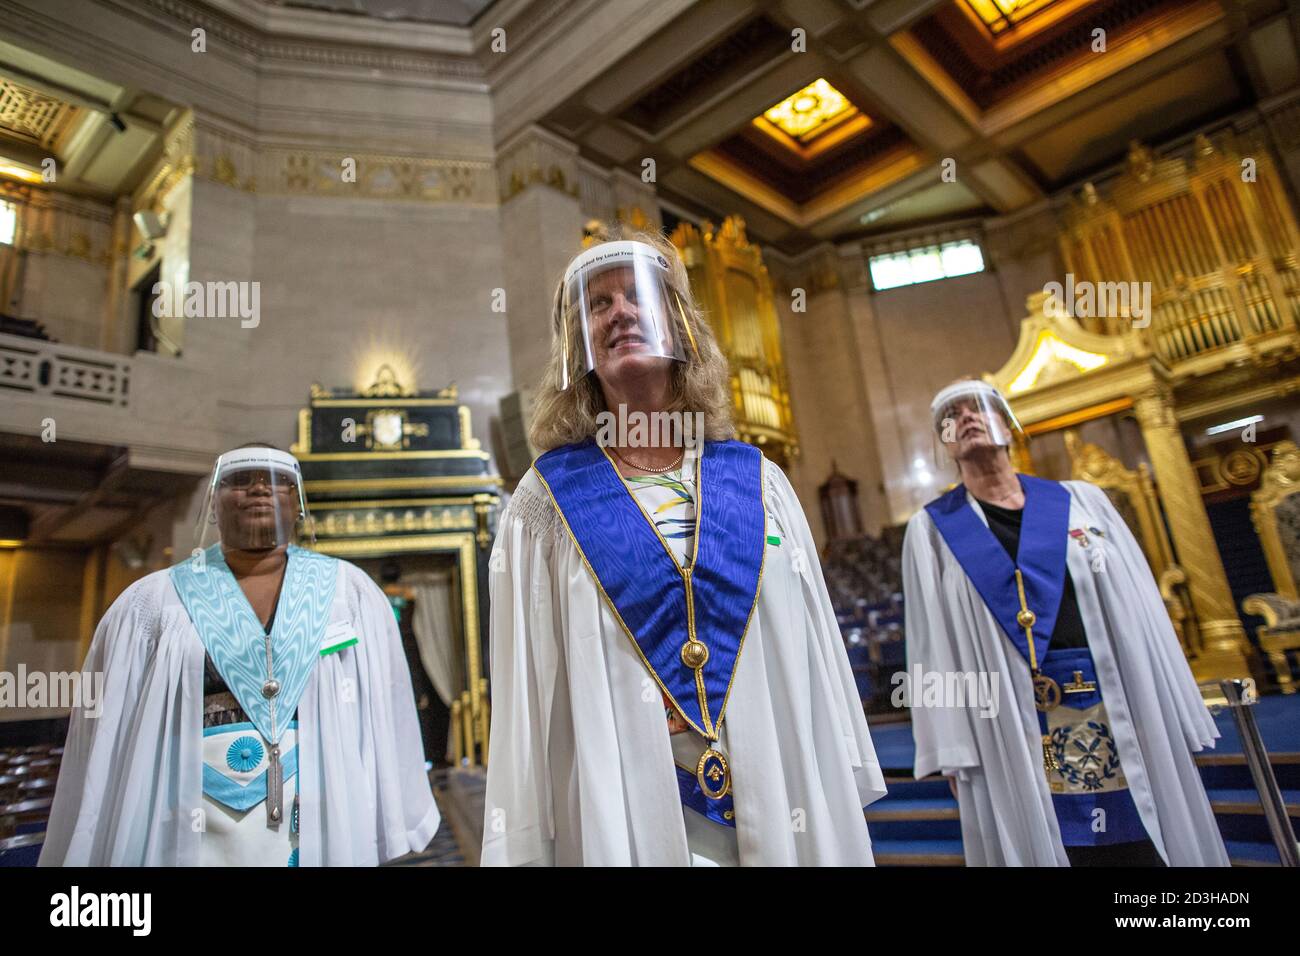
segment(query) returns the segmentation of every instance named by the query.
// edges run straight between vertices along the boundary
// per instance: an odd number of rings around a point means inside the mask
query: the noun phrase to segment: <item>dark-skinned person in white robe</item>
[[[411,681],[392,610],[380,589],[359,567],[300,546],[314,541],[298,462],[292,455],[262,443],[236,448],[218,457],[207,482],[192,553],[174,567],[152,573],[125,589],[96,628],[83,671],[104,674],[102,714],[73,710],[40,866],[366,866],[425,848],[435,834],[440,819],[427,776]]]

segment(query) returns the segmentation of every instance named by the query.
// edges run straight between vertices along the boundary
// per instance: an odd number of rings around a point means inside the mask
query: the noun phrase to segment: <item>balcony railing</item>
[[[23,392],[35,395],[64,398],[117,407],[128,407],[132,362],[128,357],[20,336],[0,334],[0,392]]]

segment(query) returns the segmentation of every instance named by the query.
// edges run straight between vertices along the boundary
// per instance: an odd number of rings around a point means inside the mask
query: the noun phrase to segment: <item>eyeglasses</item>
[[[259,482],[265,484],[268,488],[280,493],[289,493],[297,490],[297,481],[281,473],[274,473],[265,469],[251,469],[232,473],[222,477],[219,484],[221,488],[242,491],[248,491]]]

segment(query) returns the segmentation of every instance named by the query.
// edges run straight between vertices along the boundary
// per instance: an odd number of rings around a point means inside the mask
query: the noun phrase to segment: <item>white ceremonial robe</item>
[[[103,714],[93,719],[74,709],[39,865],[198,865],[201,859],[203,703],[205,649],[166,570],[153,573],[130,586],[112,605],[97,628],[83,671],[104,674]],[[340,560],[329,624],[346,627],[359,643],[319,658],[312,668],[298,706],[298,776],[285,792],[300,794],[299,859],[302,866],[373,865],[428,846],[441,819],[429,785],[409,674],[391,608],[379,587],[358,567]],[[251,811],[265,817],[264,802]]]
[[[661,693],[606,604],[535,471],[528,472],[503,514],[490,565],[492,710],[482,860],[483,865],[691,865],[684,814],[696,814],[681,803]],[[885,794],[885,786],[805,517],[784,473],[765,459],[762,464],[768,534],[775,535],[774,522],[786,531],[779,545],[767,543],[759,599],[739,656],[720,741],[732,775],[739,862],[743,865],[872,865],[873,857],[862,808]]]
[[[957,778],[962,835],[967,865],[1069,866],[1043,765],[1041,738],[1028,663],[1007,637],[923,508],[908,522],[903,561],[908,672],[997,674],[1000,699],[996,717],[981,717],[979,706],[939,708],[913,705],[911,716],[916,749],[914,772],[917,780],[937,771]],[[1164,861],[1173,866],[1227,866],[1227,854],[1192,754],[1213,745],[1218,733],[1197,688],[1142,550],[1103,491],[1083,481],[1068,481],[1070,529],[1099,528],[1105,536],[1089,534],[1090,548],[1068,544],[1068,566],[1123,773],[1146,830]],[[982,521],[988,522],[974,497],[967,497]]]

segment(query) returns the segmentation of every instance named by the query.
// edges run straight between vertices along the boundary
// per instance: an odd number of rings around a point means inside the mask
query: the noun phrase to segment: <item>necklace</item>
[[[1021,609],[1017,615],[1017,623],[1024,629],[1028,648],[1030,669],[1032,677],[1036,709],[1041,712],[1050,711],[1059,705],[1061,698],[1061,689],[1054,679],[1040,672],[1037,659],[1033,629],[1036,623],[1036,616],[1027,604],[1022,572],[1019,568],[1015,568],[1015,577]],[[1043,753],[1044,768],[1049,774],[1060,769],[1055,753],[1055,748],[1050,734],[1043,734],[1041,738]]]
[[[661,467],[654,467],[642,465],[624,457],[617,449],[611,446],[610,450],[614,456],[623,464],[651,474],[661,474],[673,470],[679,466],[684,458],[685,449],[668,465]]]
[[[266,679],[262,688],[262,694],[269,701],[272,739],[269,743],[269,760],[267,774],[267,797],[266,806],[268,827],[277,827],[282,819],[283,795],[283,781],[280,748],[277,736],[278,730],[277,725],[276,698],[281,688],[280,682],[274,677],[271,631],[265,633]],[[274,628],[274,615],[272,629]]]
[[[269,629],[265,627],[264,642],[266,669],[266,677],[261,690],[263,697],[268,700],[271,726],[271,738],[268,742],[267,798],[266,802],[267,828],[278,828],[283,816],[283,781],[280,746],[278,738],[277,697],[281,689],[281,683],[274,675],[272,635],[276,622],[280,593],[284,586],[288,568],[287,562],[281,572],[281,581],[276,591]]]

